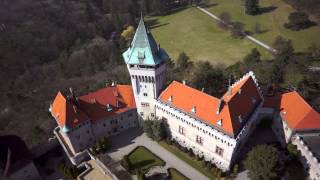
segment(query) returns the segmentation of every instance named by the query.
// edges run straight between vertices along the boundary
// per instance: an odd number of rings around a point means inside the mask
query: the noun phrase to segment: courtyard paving
[[[175,168],[186,176],[191,179],[200,180],[207,180],[208,178],[204,175],[183,161],[178,158],[174,155],[162,147],[157,143],[148,138],[145,134],[143,134],[142,130],[138,128],[133,128],[110,138],[112,145],[112,149],[107,153],[116,161],[120,161],[123,156],[131,152],[135,147],[140,146],[144,146],[154,153],[167,163],[163,168]]]

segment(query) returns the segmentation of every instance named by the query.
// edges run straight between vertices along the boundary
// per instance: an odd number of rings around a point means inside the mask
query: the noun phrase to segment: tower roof
[[[123,57],[125,61],[126,64],[136,64],[151,65],[155,65],[159,64],[163,61],[167,60],[169,58],[166,52],[158,45],[157,44],[151,33],[145,26],[144,21],[142,15],[141,18],[133,39],[131,43],[129,48],[123,53]]]

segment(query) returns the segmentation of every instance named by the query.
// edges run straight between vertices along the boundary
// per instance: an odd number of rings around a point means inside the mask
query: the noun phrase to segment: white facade
[[[257,118],[259,114],[259,108],[262,104],[262,103],[257,107],[255,111],[247,122],[247,123],[240,132],[237,137],[233,138],[225,134],[211,126],[206,124],[187,113],[183,112],[171,107],[167,104],[157,100],[156,107],[156,115],[159,119],[163,119],[167,122],[172,138],[178,141],[181,145],[185,147],[190,148],[198,155],[203,156],[206,160],[216,164],[219,168],[225,171],[228,171],[236,157],[238,150],[244,145],[247,140],[249,136],[253,131],[255,127]]]
[[[166,67],[165,63],[154,66],[136,65],[127,65],[130,75],[131,79],[131,83],[134,94],[137,110],[139,115],[142,119],[153,118],[155,115],[155,102],[159,95],[163,89],[165,84],[165,71]]]
[[[78,161],[77,159],[84,159],[80,157],[83,156],[83,152],[94,145],[97,140],[103,137],[108,137],[119,133],[129,128],[138,126],[138,121],[137,112],[135,108],[113,116],[103,119],[97,120],[96,122],[88,121],[84,122],[76,127],[67,132],[63,132],[60,128],[55,130],[54,133],[63,147],[72,163],[76,165],[82,161]],[[74,156],[80,156],[78,158]]]

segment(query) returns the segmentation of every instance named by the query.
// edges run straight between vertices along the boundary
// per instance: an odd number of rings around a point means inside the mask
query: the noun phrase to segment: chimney
[[[201,92],[204,92],[204,88],[203,89],[202,87]]]
[[[115,81],[112,81],[111,87],[112,85],[112,87],[115,86]]]
[[[186,84],[186,80],[183,80],[182,82],[185,86]]]
[[[72,99],[73,97],[74,99],[74,95],[73,88],[71,87],[69,87],[69,91]]]

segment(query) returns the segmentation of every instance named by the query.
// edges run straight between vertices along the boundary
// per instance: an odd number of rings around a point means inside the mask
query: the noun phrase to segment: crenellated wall
[[[302,153],[301,154],[300,160],[302,163],[305,169],[309,174],[310,178],[313,180],[319,180],[320,178],[320,163],[316,156],[310,150],[310,149],[304,141],[302,137],[297,134],[291,138],[291,140],[292,144],[296,145],[298,150]]]

